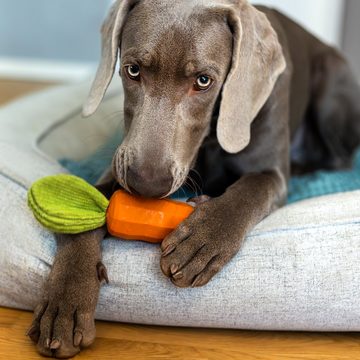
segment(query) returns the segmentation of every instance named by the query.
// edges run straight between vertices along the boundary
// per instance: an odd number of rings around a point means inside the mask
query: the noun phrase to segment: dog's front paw
[[[196,287],[205,285],[238,251],[241,245],[243,238],[243,234],[239,229],[239,225],[236,221],[233,211],[222,198],[217,198],[200,204],[195,210],[193,214],[187,219],[172,233],[164,240],[161,246],[162,251],[161,264],[161,268],[164,274],[169,277],[176,286],[183,287]]]
[[[98,266],[94,266],[88,271],[80,270],[75,267],[73,269],[64,267],[52,272],[46,286],[42,301],[38,305],[35,310],[33,320],[28,335],[37,346],[38,351],[42,356],[61,358],[69,358],[79,353],[81,348],[91,345],[95,339],[96,332],[94,318],[94,314],[99,292],[100,283],[102,279],[107,280],[106,270],[102,263],[98,263]]]

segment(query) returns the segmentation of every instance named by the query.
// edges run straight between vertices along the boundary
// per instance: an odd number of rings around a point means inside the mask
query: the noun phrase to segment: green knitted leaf
[[[38,221],[45,227],[53,232],[60,233],[75,234],[96,229],[104,225],[106,221],[106,212],[109,202],[98,190],[79,177],[64,174],[42,178],[33,184],[28,193],[28,203]]]

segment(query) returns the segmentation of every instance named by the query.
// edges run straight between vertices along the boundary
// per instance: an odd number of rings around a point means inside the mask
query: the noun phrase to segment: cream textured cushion
[[[104,262],[108,269],[110,284],[102,287],[97,313],[99,319],[150,324],[277,330],[360,331],[360,238],[360,192],[356,191],[307,200],[281,209],[258,225],[248,237],[240,253],[206,287],[198,289],[178,289],[162,275],[159,266],[160,251],[157,245],[108,239],[104,241]],[[0,110],[0,305],[32,310],[39,298],[42,286],[52,264],[56,247],[53,235],[41,228],[33,218],[26,204],[26,190],[33,181],[43,176],[64,171],[56,160],[63,157],[80,159],[88,155],[108,139],[116,127],[122,100],[119,96],[110,95],[98,113],[90,119],[80,118],[81,105],[89,88],[89,84],[80,84],[46,91],[20,100]]]

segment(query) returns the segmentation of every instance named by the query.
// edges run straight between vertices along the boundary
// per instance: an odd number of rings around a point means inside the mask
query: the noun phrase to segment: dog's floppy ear
[[[131,8],[139,1],[137,0],[117,0],[111,9],[102,27],[102,54],[100,64],[98,68],[97,73],[87,100],[83,108],[83,116],[91,116],[97,109],[102,100],[114,74],[117,60],[121,33],[126,17]]]
[[[218,140],[223,149],[230,153],[237,153],[244,149],[250,142],[250,134],[251,124],[270,95],[279,76],[285,69],[286,65],[281,46],[275,32],[266,16],[251,5],[245,0],[234,0],[227,3],[226,10],[228,22],[233,34],[233,52],[232,65],[223,88],[217,131]]]

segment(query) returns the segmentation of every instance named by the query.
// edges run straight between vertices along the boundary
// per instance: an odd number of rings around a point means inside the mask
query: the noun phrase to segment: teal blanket
[[[360,189],[360,151],[358,151],[354,160],[353,169],[333,172],[327,171],[320,171],[304,176],[294,177],[290,180],[289,187],[288,203],[292,203],[297,201],[329,194],[351,191]],[[88,158],[77,162],[66,159],[61,160],[62,165],[72,173],[83,178],[93,185],[111,163],[112,158],[104,154],[112,154],[119,143],[119,139],[117,138],[111,141],[105,146]],[[175,197],[180,197],[184,195],[183,191],[175,195]],[[192,197],[195,194],[187,194]]]

